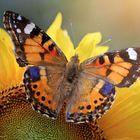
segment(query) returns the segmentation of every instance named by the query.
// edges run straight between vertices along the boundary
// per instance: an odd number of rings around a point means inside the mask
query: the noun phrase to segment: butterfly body
[[[115,96],[115,87],[128,87],[132,85],[140,76],[140,48],[128,48],[117,51],[109,52],[103,54],[99,56],[88,59],[80,63],[77,54],[73,56],[69,62],[63,53],[60,49],[50,37],[42,30],[32,22],[24,17],[16,13],[10,11],[6,11],[4,15],[4,25],[5,27],[11,35],[12,38],[15,45],[14,51],[17,62],[21,67],[25,66],[28,68],[25,72],[23,81],[25,85],[27,94],[27,98],[31,104],[34,110],[41,113],[49,118],[56,119],[63,105],[66,104],[66,122],[82,123],[94,121],[102,116],[111,106],[114,100]]]

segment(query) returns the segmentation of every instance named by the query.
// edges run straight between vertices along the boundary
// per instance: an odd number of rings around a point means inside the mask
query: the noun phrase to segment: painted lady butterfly
[[[26,87],[27,95],[28,100],[30,101],[32,106],[36,111],[40,112],[50,118],[56,119],[64,103],[66,103],[66,122],[82,123],[91,121],[101,117],[111,106],[115,96],[115,87],[128,87],[134,83],[140,75],[140,48],[129,48],[118,51],[108,52],[104,54],[87,60],[81,63],[79,63],[78,55],[72,56],[70,62],[68,62],[64,54],[47,34],[32,22],[20,15],[16,13],[7,10],[4,14],[4,25],[7,30],[11,35],[15,46],[14,50],[17,61],[21,67],[23,66],[27,66],[27,69],[24,75],[24,82]]]

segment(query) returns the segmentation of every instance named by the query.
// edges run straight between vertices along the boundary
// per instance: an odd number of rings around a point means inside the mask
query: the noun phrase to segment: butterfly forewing
[[[11,34],[13,41],[15,45],[15,50],[14,50],[16,55],[17,61],[21,67],[27,64],[40,65],[52,64],[63,65],[67,62],[66,58],[62,52],[57,46],[51,38],[42,30],[32,22],[30,21],[26,18],[16,13],[10,11],[6,11],[4,14],[4,19],[3,17],[4,23],[4,25],[8,32]]]
[[[140,48],[126,48],[128,49],[119,50],[121,51],[108,52],[100,56],[95,57],[97,58],[92,58],[85,61],[81,64],[83,68],[84,73],[89,74],[87,75],[95,76],[102,79],[106,80],[110,82],[114,85],[120,87],[128,87],[132,85],[140,76]]]

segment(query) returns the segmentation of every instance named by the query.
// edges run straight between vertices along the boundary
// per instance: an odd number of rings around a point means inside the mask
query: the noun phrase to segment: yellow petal
[[[112,107],[107,113],[107,114],[103,116],[104,117],[100,119],[100,125],[104,130],[106,137],[107,135],[107,139],[109,139],[114,140],[127,138],[135,140],[140,139],[140,93],[139,89],[140,85],[140,81],[137,81],[134,85],[129,88],[127,88],[117,89],[117,96],[115,102]]]
[[[95,46],[95,51],[93,52],[93,56],[97,56],[102,54],[108,51],[109,47],[107,46],[97,46],[96,48]]]
[[[89,58],[94,56],[95,52],[95,48],[97,44],[101,41],[101,35],[98,31],[97,33],[88,33],[81,41],[76,49],[76,53],[79,55],[80,61],[82,61]]]
[[[24,72],[24,68],[20,68],[17,63],[13,52],[13,47],[14,47],[10,37],[3,29],[0,29],[0,90],[2,90],[8,87],[10,87],[17,84],[21,82],[23,73]]]
[[[56,42],[62,51],[63,51],[66,56],[68,60],[69,61],[71,57],[72,56],[73,56],[75,52],[73,44],[71,41],[71,40],[66,30],[65,31],[61,29],[60,29],[57,31]]]
[[[64,30],[61,28],[62,20],[62,16],[60,12],[56,17],[56,18],[48,30],[47,33],[54,41],[58,46],[64,53],[69,61],[70,59],[70,57],[74,54],[75,50],[74,52],[74,47],[72,42],[66,30]]]
[[[62,20],[62,14],[60,13],[58,13],[55,19],[47,31],[47,33],[55,42],[56,38],[57,30],[61,28]]]

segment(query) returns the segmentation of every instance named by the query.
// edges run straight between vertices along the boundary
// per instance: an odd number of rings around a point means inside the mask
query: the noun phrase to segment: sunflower
[[[110,110],[97,122],[84,124],[78,124],[69,123],[65,122],[65,116],[63,108],[57,120],[54,121],[46,118],[32,110],[31,105],[27,102],[26,97],[24,85],[22,81],[23,74],[26,68],[21,68],[17,63],[14,56],[13,49],[13,44],[8,34],[2,29],[0,29],[0,87],[0,140],[17,140],[15,139],[25,140],[29,139],[30,140],[49,140],[47,139],[56,140],[83,140],[102,139],[121,140],[140,139],[140,103],[139,101],[140,97],[138,88],[140,87],[140,83],[139,81],[129,88],[117,89],[117,95],[116,100],[114,104]],[[107,46],[100,46],[99,44],[102,38],[100,32],[92,33],[88,33],[81,41],[78,46],[74,50],[74,46],[66,30],[61,29],[62,20],[62,16],[60,12],[46,33],[50,35],[50,36],[62,50],[66,56],[69,61],[72,54],[78,53],[81,62],[86,59],[100,54],[105,52],[110,48]]]

